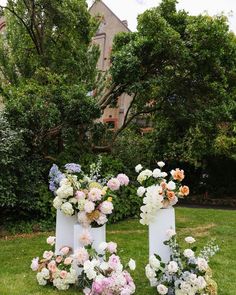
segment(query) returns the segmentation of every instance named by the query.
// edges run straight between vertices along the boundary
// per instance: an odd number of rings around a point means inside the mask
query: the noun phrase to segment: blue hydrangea
[[[80,173],[81,171],[81,166],[79,164],[73,163],[69,163],[65,165],[65,168],[68,172],[73,173]]]
[[[50,191],[54,192],[58,189],[60,182],[64,177],[65,179],[65,175],[61,172],[56,164],[55,165],[54,163],[49,172],[49,187]]]

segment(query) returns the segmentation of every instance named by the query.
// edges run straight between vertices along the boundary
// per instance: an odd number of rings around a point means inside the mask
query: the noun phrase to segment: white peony
[[[135,168],[135,170],[138,174],[143,168],[141,164],[140,164],[138,164]]]
[[[128,265],[130,269],[131,270],[135,270],[136,266],[136,262],[132,259],[130,259],[128,263]]]
[[[207,261],[203,258],[198,257],[197,260],[197,265],[200,271],[206,271],[208,269],[208,265]]]
[[[194,253],[191,249],[185,249],[183,253],[183,254],[186,258],[190,258],[194,257],[195,254]]]
[[[171,181],[170,180],[167,184],[167,189],[170,190],[175,190],[176,186],[175,182]]]
[[[149,259],[149,263],[152,268],[157,271],[160,267],[160,261],[154,256],[156,255],[151,255]]]
[[[157,290],[159,294],[164,295],[168,293],[168,288],[162,284],[160,284],[157,286]]]
[[[65,215],[72,216],[74,212],[74,210],[71,203],[67,202],[66,201],[63,205],[62,203],[61,210]]]
[[[146,190],[143,186],[140,186],[137,190],[137,195],[140,197],[142,197],[144,194]]]
[[[191,244],[197,241],[192,237],[190,236],[188,237],[186,237],[185,240],[187,243]]]
[[[166,233],[167,239],[168,240],[170,240],[174,235],[175,237],[176,233],[174,229],[168,229]]]
[[[55,197],[53,201],[53,204],[54,208],[59,209],[60,208],[62,204],[62,200],[58,197]]]
[[[168,272],[172,274],[177,272],[179,268],[177,263],[174,261],[170,261],[168,265],[167,266]]]
[[[155,170],[154,168],[152,175],[154,178],[158,178],[161,177],[161,170],[157,168]]]
[[[73,196],[73,187],[69,185],[63,185],[57,189],[56,194],[58,197],[64,199],[62,198],[66,198],[72,196]]]
[[[163,168],[165,165],[166,164],[162,161],[160,161],[156,164],[161,168]]]
[[[84,271],[89,280],[91,280],[95,279],[97,275],[95,270],[94,269],[95,267],[99,265],[99,261],[98,261],[95,259],[94,258],[91,262],[90,260],[85,261],[84,266]]]

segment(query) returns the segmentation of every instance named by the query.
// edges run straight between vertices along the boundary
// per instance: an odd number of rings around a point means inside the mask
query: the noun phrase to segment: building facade
[[[92,16],[98,16],[101,20],[100,26],[95,37],[94,36],[93,40],[100,48],[100,55],[97,66],[99,70],[104,71],[104,72],[108,70],[111,64],[110,59],[112,48],[113,40],[116,34],[123,32],[130,32],[127,21],[121,21],[110,9],[103,1],[96,1],[89,10]],[[107,107],[104,111],[103,115],[100,121],[109,124],[110,129],[116,129],[123,125],[124,118],[132,98],[126,94],[123,94],[119,97],[116,109]]]

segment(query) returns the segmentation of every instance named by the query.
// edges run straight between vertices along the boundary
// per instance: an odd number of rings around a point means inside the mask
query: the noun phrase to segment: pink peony
[[[89,225],[91,221],[89,219],[87,216],[86,212],[82,211],[80,212],[78,212],[78,222],[84,226],[85,226]]]
[[[92,188],[88,194],[88,198],[89,200],[94,202],[97,201],[101,200],[102,196],[102,190],[101,190],[97,188]]]
[[[81,200],[81,199],[85,199],[85,193],[82,191],[76,191],[75,195],[76,199]]]
[[[60,253],[63,255],[67,255],[69,253],[70,249],[69,247],[64,247],[60,249]]]
[[[84,246],[90,245],[91,244],[93,240],[91,235],[88,230],[84,230],[79,239],[80,243]]]
[[[99,217],[96,221],[98,225],[102,225],[106,223],[108,220],[106,216],[106,215],[101,213]]]
[[[113,255],[110,256],[108,262],[110,268],[114,270],[120,270],[122,269],[122,265],[121,265],[119,256],[117,256],[113,254]]]
[[[107,214],[111,214],[113,210],[114,207],[113,206],[112,202],[106,201],[105,201],[101,203],[99,208],[102,213],[106,215]]]
[[[129,183],[129,177],[127,175],[123,174],[119,174],[118,173],[117,178],[122,186],[125,185],[126,187]]]
[[[109,180],[107,184],[108,188],[109,188],[113,191],[119,190],[120,186],[121,185],[119,180],[117,178],[113,178]]]
[[[78,249],[75,254],[75,257],[79,265],[83,265],[85,261],[87,261],[89,259],[89,255],[87,251],[84,247],[82,247]]]
[[[113,242],[109,242],[108,244],[107,242],[107,250],[112,254],[117,252],[117,244]]]
[[[91,201],[86,201],[84,207],[85,212],[88,213],[92,213],[90,212],[94,211],[95,207],[95,204]]]
[[[64,279],[66,278],[68,273],[66,272],[68,271],[63,270],[60,272],[60,276],[63,280]]]

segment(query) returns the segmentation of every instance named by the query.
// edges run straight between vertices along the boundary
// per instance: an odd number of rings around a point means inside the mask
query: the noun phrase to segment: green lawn
[[[219,287],[219,295],[236,295],[236,265],[235,261],[236,245],[236,211],[201,209],[176,208],[177,230],[180,239],[190,234],[197,239],[198,244],[202,245],[210,238],[215,237],[221,249],[213,259],[211,265],[214,272],[214,277],[218,283]],[[29,266],[33,257],[41,255],[43,251],[47,246],[44,239],[49,235],[46,233],[22,237],[12,237],[7,240],[0,240],[0,295],[27,295],[56,294],[61,293],[51,287],[39,287],[35,279],[35,274],[30,270]],[[137,294],[141,295],[156,294],[155,289],[150,289],[144,273],[144,268],[147,262],[148,256],[148,238],[147,227],[142,226],[137,220],[127,220],[107,227],[107,241],[112,240],[118,243],[120,256],[126,261],[131,257],[135,259],[137,264],[137,269],[132,273],[137,287]],[[76,290],[70,290],[60,292],[68,295],[79,294]]]

